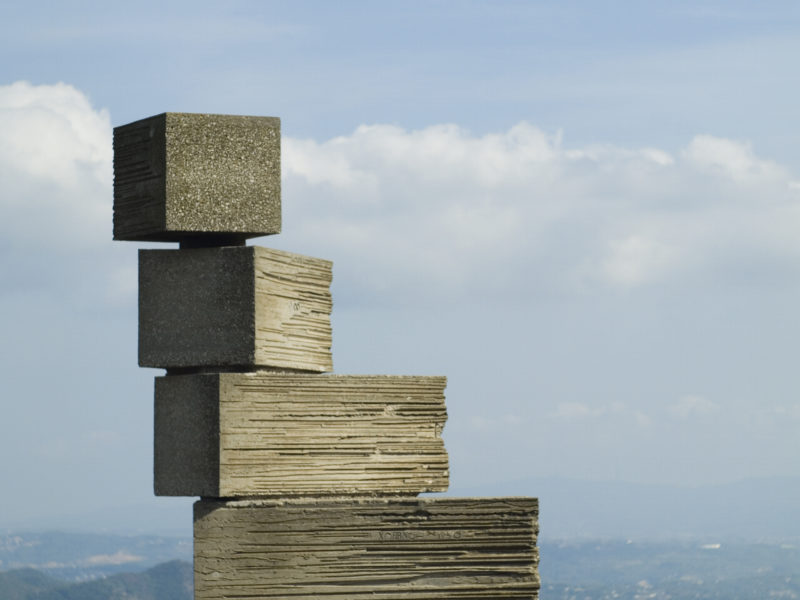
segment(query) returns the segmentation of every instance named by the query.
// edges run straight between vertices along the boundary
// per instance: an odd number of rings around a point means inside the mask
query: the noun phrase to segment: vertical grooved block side
[[[277,363],[287,367],[302,370],[329,371],[333,369],[331,349],[332,343],[331,315],[332,301],[330,290],[332,279],[332,263],[325,260],[258,247],[254,247],[255,253],[255,362],[262,365]]]

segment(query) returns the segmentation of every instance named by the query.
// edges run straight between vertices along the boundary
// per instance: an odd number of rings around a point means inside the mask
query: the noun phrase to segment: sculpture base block
[[[424,498],[350,499],[331,500],[265,501],[200,501],[195,504],[194,532],[195,599],[202,600],[241,598],[309,600],[313,599],[428,600],[504,599],[527,600],[538,598],[539,583],[536,538],[538,530],[538,501],[534,498]]]

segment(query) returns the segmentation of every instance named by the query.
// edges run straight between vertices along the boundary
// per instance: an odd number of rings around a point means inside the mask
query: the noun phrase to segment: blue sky
[[[795,356],[800,332],[800,151],[796,142],[800,8],[790,2],[464,2],[379,2],[5,3],[0,7],[0,272],[0,374],[5,382],[0,427],[0,479],[11,492],[3,495],[0,526],[35,521],[40,514],[88,512],[125,503],[159,508],[179,501],[151,498],[152,378],[160,372],[136,367],[136,245],[111,241],[111,127],[168,110],[280,116],[283,130],[284,233],[256,243],[334,260],[334,364],[336,372],[442,374],[449,376],[447,438],[454,490],[539,477],[696,485],[762,477],[800,477],[800,398]]]

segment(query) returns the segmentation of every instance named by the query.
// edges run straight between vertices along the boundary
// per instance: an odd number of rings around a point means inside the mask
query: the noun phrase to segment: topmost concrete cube
[[[280,118],[178,113],[165,113],[115,128],[114,135],[114,240],[182,242],[188,245],[239,245],[246,239],[281,232]]]

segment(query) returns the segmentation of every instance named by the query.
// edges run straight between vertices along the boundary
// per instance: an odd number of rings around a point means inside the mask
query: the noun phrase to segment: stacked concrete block
[[[484,499],[416,498],[419,493],[445,491],[449,482],[448,459],[441,436],[445,422],[444,377],[331,375],[331,262],[244,244],[247,238],[280,232],[280,130],[279,119],[167,113],[114,129],[114,239],[179,242],[180,249],[139,251],[139,365],[167,369],[167,375],[155,378],[155,494],[201,497],[195,505],[195,597],[205,599],[244,598],[369,598],[398,599],[537,598],[539,586],[537,549],[538,502],[529,498]]]
[[[114,128],[114,240],[176,241],[189,245],[241,244],[245,239],[280,232],[281,223],[280,174],[280,120],[276,118],[200,114],[166,113]]]
[[[221,367],[246,369],[273,368],[323,372],[332,371],[330,317],[332,304],[330,290],[332,264],[328,261],[254,246],[139,251],[139,366],[172,369],[212,369]]]
[[[448,459],[441,436],[446,418],[443,377],[341,376],[257,372],[241,373],[198,374],[160,377],[156,379],[155,420],[155,489],[157,495],[217,497],[283,497],[313,495],[323,491],[329,495],[411,495],[448,489]]]
[[[537,552],[535,545],[537,508],[536,499],[411,499],[356,498],[345,501],[310,500],[201,502],[195,505],[195,597],[204,600],[220,600],[232,598],[328,598],[336,600],[365,598],[389,600],[474,599],[531,599],[538,595]]]

